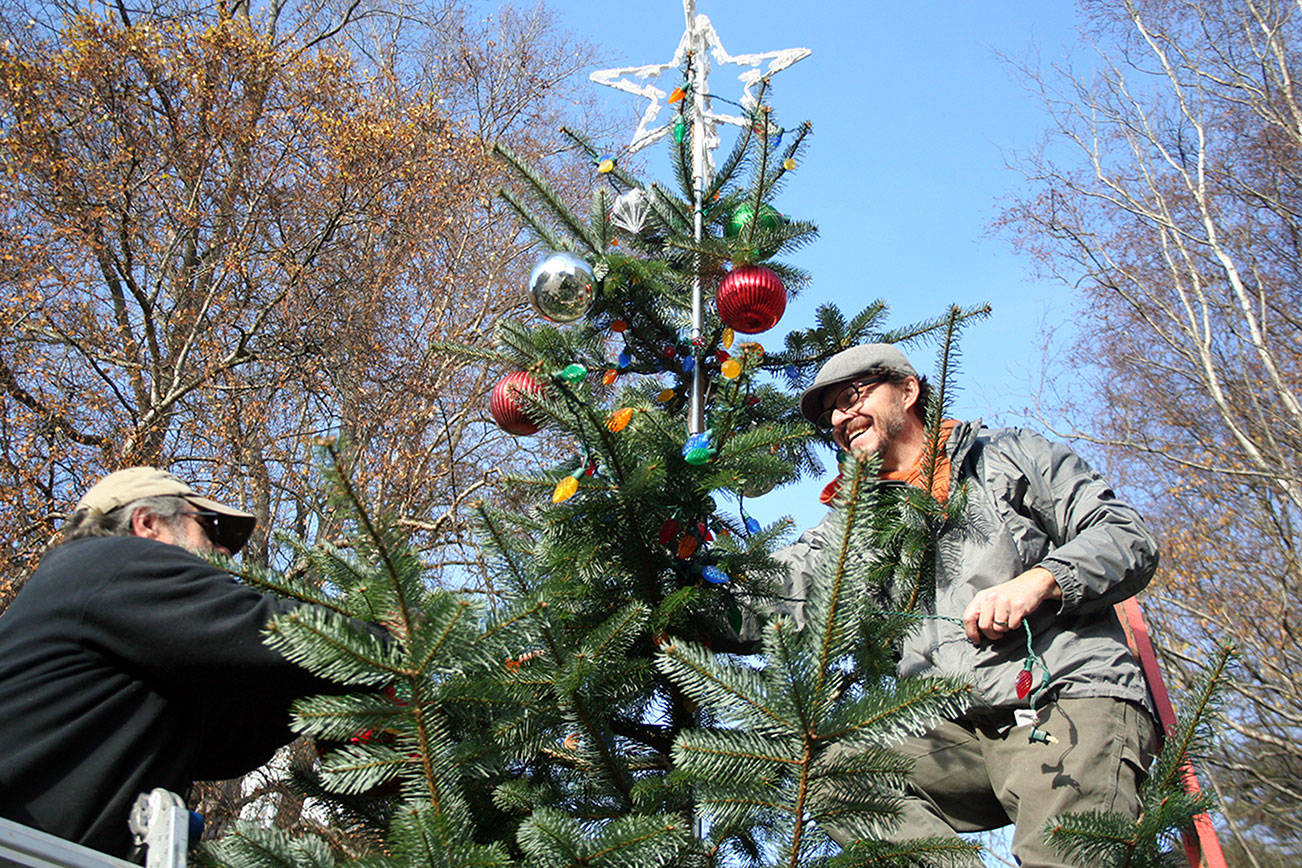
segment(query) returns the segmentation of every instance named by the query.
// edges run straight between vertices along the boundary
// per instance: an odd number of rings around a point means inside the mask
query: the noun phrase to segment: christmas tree
[[[813,224],[784,215],[776,206],[810,140],[808,125],[783,128],[768,101],[772,74],[800,57],[779,51],[747,87],[736,143],[716,169],[711,151],[718,116],[708,89],[709,22],[692,15],[672,68],[680,83],[668,100],[677,115],[657,131],[641,128],[626,153],[606,154],[575,132],[570,136],[592,159],[596,183],[586,215],[503,146],[497,150],[521,181],[502,195],[545,249],[527,289],[543,322],[506,322],[494,350],[448,347],[505,371],[488,402],[493,421],[512,434],[571,445],[573,456],[542,473],[509,479],[510,503],[479,508],[480,539],[493,556],[492,595],[480,600],[433,589],[399,529],[368,513],[347,479],[346,452],[325,444],[347,540],[302,547],[290,574],[246,573],[245,579],[316,604],[272,624],[271,642],[317,674],[358,685],[355,696],[314,698],[295,705],[295,726],[318,740],[324,759],[299,780],[345,844],[246,826],[208,850],[216,864],[507,865],[896,865],[965,863],[976,848],[939,841],[882,843],[910,765],[890,744],[964,708],[967,687],[959,681],[894,678],[894,645],[925,613],[932,588],[935,539],[961,521],[963,494],[941,503],[925,488],[878,485],[877,461],[844,457],[823,558],[807,598],[787,600],[772,550],[790,535],[785,521],[761,527],[744,502],[816,470],[821,438],[799,417],[794,394],[829,356],[855,344],[932,338],[940,347],[939,384],[929,410],[934,458],[958,330],[985,309],[952,309],[930,321],[890,329],[880,300],[848,316],[830,305],[819,308],[815,327],[790,331],[780,349],[737,337],[772,329],[808,277],[784,259],[816,236]],[[644,183],[623,167],[628,152],[659,138],[671,146],[677,186]],[[388,646],[352,629],[345,616],[384,624],[393,638]],[[842,852],[828,838],[834,829],[855,841]]]
[[[357,855],[377,862],[449,864],[810,864],[836,853],[825,832],[832,824],[870,838],[891,822],[891,796],[908,769],[885,745],[964,704],[964,684],[934,681],[894,682],[890,646],[911,620],[875,605],[884,587],[925,587],[934,530],[957,514],[922,492],[891,493],[871,484],[873,464],[846,459],[836,534],[840,554],[804,605],[804,630],[785,617],[772,550],[789,532],[785,522],[763,527],[745,511],[744,501],[816,469],[817,435],[797,416],[792,388],[808,383],[823,360],[850,345],[953,332],[973,311],[954,310],[929,322],[889,330],[881,301],[847,317],[830,305],[819,309],[817,326],[791,332],[780,350],[735,337],[770,330],[807,277],[782,259],[815,236],[814,225],[782,215],[774,203],[809,142],[809,126],[782,127],[768,103],[769,76],[758,77],[735,145],[716,171],[705,143],[714,135],[703,50],[681,52],[672,135],[677,190],[641,182],[577,134],[572,138],[592,156],[598,182],[587,215],[579,215],[529,167],[499,148],[522,182],[503,196],[547,249],[530,279],[530,297],[548,323],[507,323],[483,361],[508,369],[490,399],[491,416],[507,431],[573,443],[574,457],[547,472],[510,481],[526,509],[481,507],[482,539],[495,555],[493,585],[504,592],[481,604],[429,588],[401,534],[367,512],[342,471],[335,475],[348,541],[298,549],[297,580],[270,573],[244,577],[320,606],[276,622],[271,640],[294,659],[325,676],[358,684],[358,695],[310,699],[295,707],[295,725],[325,747],[318,775],[303,776],[323,811],[361,843],[341,850],[247,826],[212,849],[210,857],[224,864],[329,862]],[[395,640],[387,648],[351,631],[344,615],[385,624]],[[758,640],[740,634],[753,610],[771,614]],[[888,848],[865,846],[838,858],[888,860]],[[948,847],[919,841],[900,860],[932,852],[942,862]]]

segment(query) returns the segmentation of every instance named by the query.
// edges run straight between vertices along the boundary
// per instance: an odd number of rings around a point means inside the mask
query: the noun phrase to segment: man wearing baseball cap
[[[254,528],[255,516],[202,496],[174,475],[158,469],[138,467],[113,472],[88,490],[65,525],[64,542],[50,549],[0,621],[0,816],[120,857],[131,851],[128,812],[137,795],[159,787],[182,793],[196,780],[227,779],[257,768],[293,736],[288,727],[287,704],[297,696],[341,690],[314,677],[263,644],[260,634],[271,618],[294,605],[243,586],[198,555],[239,552]]]
[[[966,489],[965,523],[937,541],[935,601],[900,648],[899,676],[955,675],[972,683],[972,707],[958,719],[942,721],[923,737],[907,739],[901,748],[917,760],[893,838],[945,837],[1017,824],[1011,849],[1022,865],[1057,866],[1068,864],[1042,839],[1045,820],[1058,814],[1083,811],[1138,812],[1137,789],[1156,743],[1143,673],[1131,655],[1113,605],[1143,589],[1157,568],[1157,546],[1135,510],[1116,498],[1108,484],[1071,450],[1024,429],[990,429],[977,422],[944,421],[931,494],[942,501]],[[870,344],[850,348],[829,359],[800,399],[801,415],[828,433],[840,448],[862,456],[879,455],[883,480],[925,488],[927,383],[897,346]],[[777,555],[789,568],[789,597],[800,599],[811,581],[822,538],[820,525]],[[1034,673],[1035,689],[1019,696],[1019,677],[1027,657],[1027,625],[1033,650],[1049,669],[1048,683]],[[856,834],[834,829],[832,835],[847,844]],[[824,502],[835,496],[835,481],[825,491]]]

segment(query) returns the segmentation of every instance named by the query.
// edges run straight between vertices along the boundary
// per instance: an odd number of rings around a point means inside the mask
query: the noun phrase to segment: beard
[[[881,455],[898,437],[905,428],[907,410],[904,405],[904,396],[900,395],[879,412],[869,427],[846,432],[849,438],[840,434],[835,438],[839,446],[846,451],[857,451],[851,447],[855,439],[865,432],[875,433],[876,437],[875,442],[858,450],[865,455]]]

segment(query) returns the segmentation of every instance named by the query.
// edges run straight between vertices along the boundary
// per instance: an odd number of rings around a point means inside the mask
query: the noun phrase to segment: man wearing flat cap
[[[1045,820],[1070,811],[1138,812],[1137,789],[1151,758],[1156,736],[1145,682],[1112,607],[1146,586],[1158,564],[1154,540],[1133,508],[1117,499],[1108,484],[1071,450],[1024,429],[990,429],[977,422],[944,421],[932,495],[943,501],[965,488],[967,497],[963,526],[937,545],[934,606],[902,644],[899,676],[954,675],[972,683],[972,707],[956,720],[944,720],[924,736],[906,740],[902,749],[917,760],[893,838],[946,837],[1016,824],[1011,850],[1024,866],[1067,865],[1042,839]],[[828,432],[840,449],[881,458],[880,474],[888,483],[924,486],[927,384],[900,350],[887,343],[849,348],[828,360],[801,399],[801,415]],[[823,538],[817,526],[777,555],[789,568],[789,597],[802,598]],[[1027,656],[1027,624],[1032,648],[1048,668],[1049,680],[1019,698],[1019,677]],[[823,499],[829,502],[836,487],[833,481]]]
[[[157,787],[183,793],[196,780],[232,778],[258,767],[292,737],[286,709],[292,698],[318,692],[339,692],[264,645],[260,634],[271,618],[293,606],[240,584],[198,555],[239,552],[255,525],[254,516],[201,496],[170,472],[138,466],[112,473],[87,491],[65,526],[64,541],[50,550],[0,620],[0,816],[123,858],[132,849],[127,817],[134,798]]]

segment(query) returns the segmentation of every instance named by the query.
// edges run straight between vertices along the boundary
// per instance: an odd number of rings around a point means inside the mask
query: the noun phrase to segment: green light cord
[[[1033,713],[1036,709],[1036,704],[1041,694],[1047,689],[1052,677],[1051,673],[1046,663],[1033,649],[1033,634],[1030,626],[1029,619],[1023,619],[1022,623],[1026,636],[1026,647],[1027,653],[1022,669],[1033,672],[1036,666],[1042,671],[1043,677],[1039,686],[1029,693],[1027,698],[1028,706]],[[886,611],[882,614],[919,619],[923,620],[928,619],[947,621],[962,626],[964,622],[960,619],[954,617],[935,614],[897,611]]]

